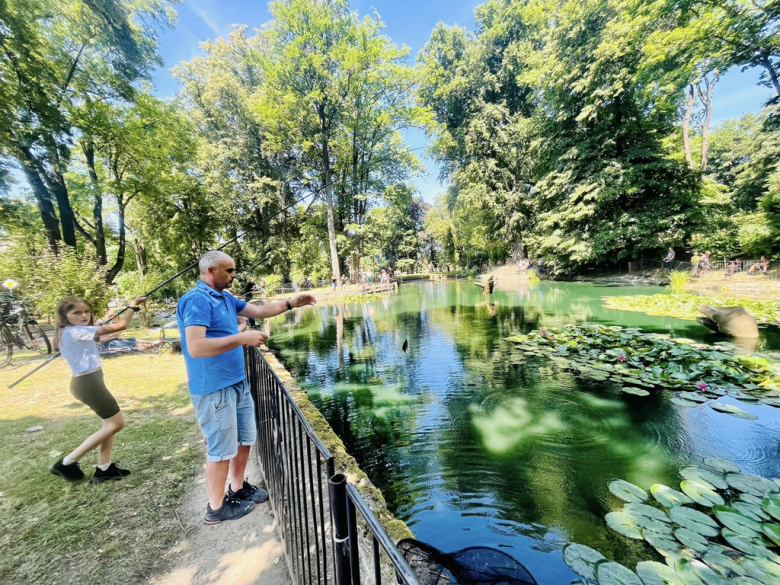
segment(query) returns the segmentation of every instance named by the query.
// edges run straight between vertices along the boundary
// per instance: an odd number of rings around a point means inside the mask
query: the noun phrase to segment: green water
[[[718,414],[705,405],[691,410],[671,405],[667,391],[645,398],[629,396],[604,383],[586,382],[542,358],[527,359],[505,337],[541,328],[588,322],[632,327],[710,342],[722,340],[695,322],[603,309],[599,298],[610,295],[658,293],[663,289],[546,283],[531,289],[498,290],[487,302],[474,284],[463,281],[403,285],[398,295],[370,303],[315,307],[273,320],[269,342],[324,415],[373,482],[382,489],[391,510],[407,523],[417,538],[448,552],[475,545],[495,547],[525,563],[540,585],[567,584],[577,576],[561,561],[561,546],[571,541],[589,545],[632,568],[638,560],[654,558],[649,546],[620,537],[605,527],[604,514],[623,505],[606,490],[611,478],[624,478],[646,489],[656,482],[678,487],[677,469],[683,464],[700,462],[706,456],[724,457],[751,473],[780,477],[780,411],[764,406],[738,404],[760,418],[753,422]],[[764,329],[759,348],[768,351],[780,349],[778,330]]]

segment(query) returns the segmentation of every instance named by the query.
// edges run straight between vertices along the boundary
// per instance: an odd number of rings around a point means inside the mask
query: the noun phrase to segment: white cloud
[[[188,7],[204,24],[208,28],[213,32],[216,37],[223,36],[223,32],[217,24],[209,15],[206,10],[197,7],[193,5],[188,5]]]

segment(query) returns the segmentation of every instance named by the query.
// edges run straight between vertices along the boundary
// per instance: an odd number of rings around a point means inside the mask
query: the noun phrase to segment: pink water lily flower
[[[701,382],[697,384],[697,386],[700,390],[704,390],[708,388],[708,384],[704,383],[705,382]]]
[[[626,356],[622,355],[620,355],[619,357],[618,355],[618,360],[622,362],[626,360]]]
[[[548,335],[547,334],[547,333],[545,329],[542,329],[540,332],[542,336]]]

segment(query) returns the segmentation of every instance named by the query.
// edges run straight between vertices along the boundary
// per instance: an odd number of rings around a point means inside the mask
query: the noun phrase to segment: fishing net
[[[523,565],[510,556],[498,550],[486,547],[470,547],[449,554],[414,539],[404,539],[398,543],[397,547],[420,581],[421,585],[536,585],[536,581]]]

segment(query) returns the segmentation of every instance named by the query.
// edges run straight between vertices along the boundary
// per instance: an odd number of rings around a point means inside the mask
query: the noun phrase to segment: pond
[[[476,545],[498,548],[525,564],[540,585],[566,584],[578,577],[562,560],[561,549],[567,542],[583,543],[632,568],[638,560],[658,559],[644,543],[623,538],[607,528],[603,516],[623,504],[608,491],[609,480],[620,477],[646,489],[656,483],[679,487],[678,468],[685,464],[701,464],[704,457],[715,456],[734,462],[746,472],[771,477],[780,477],[780,409],[725,400],[759,416],[758,420],[744,420],[720,414],[705,406],[687,410],[670,403],[670,392],[657,392],[646,398],[627,395],[604,383],[588,382],[542,357],[525,358],[517,347],[504,338],[541,328],[587,323],[636,327],[710,343],[723,340],[695,322],[602,308],[600,298],[607,295],[654,294],[664,289],[649,287],[607,287],[581,283],[544,283],[532,288],[499,289],[487,300],[473,283],[463,281],[405,284],[398,294],[371,303],[322,306],[285,315],[272,321],[270,343],[365,471],[384,494],[390,509],[408,524],[416,538],[449,552]],[[780,332],[764,328],[760,350],[780,350]]]

